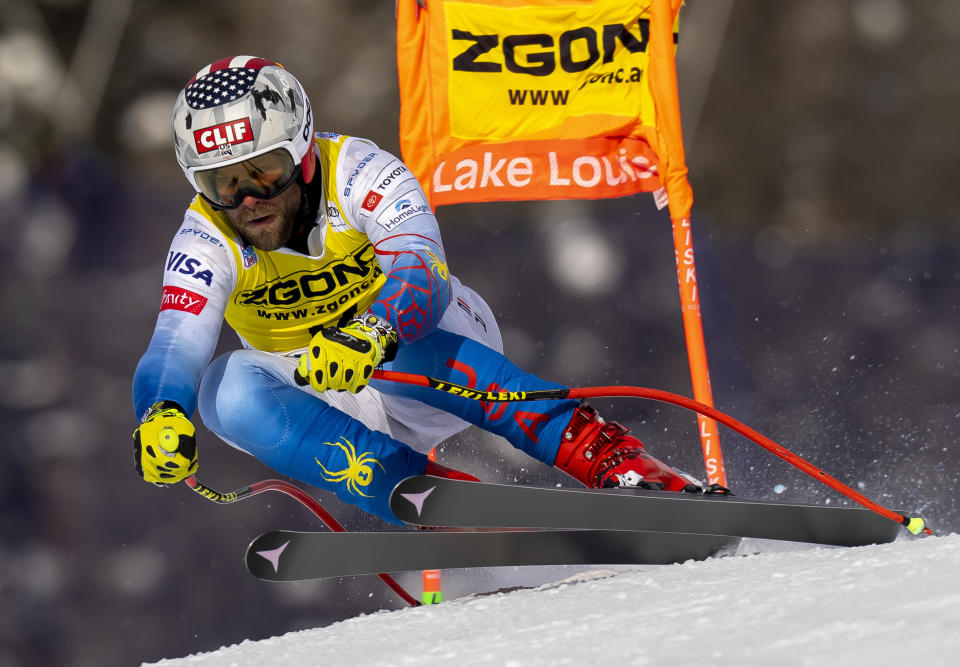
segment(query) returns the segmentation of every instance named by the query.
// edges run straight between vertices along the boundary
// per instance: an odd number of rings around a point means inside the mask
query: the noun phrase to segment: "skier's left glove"
[[[393,359],[397,351],[398,339],[396,332],[387,321],[368,313],[351,320],[343,327],[328,327],[315,334],[306,353],[301,356],[296,373],[297,382],[301,384],[309,383],[312,388],[319,392],[331,390],[359,392],[368,384],[374,369],[382,363]]]
[[[133,432],[134,446],[134,460],[136,470],[145,481],[164,486],[179,482],[198,470],[197,447],[194,426],[177,404],[169,401],[161,401],[151,406],[139,427]]]

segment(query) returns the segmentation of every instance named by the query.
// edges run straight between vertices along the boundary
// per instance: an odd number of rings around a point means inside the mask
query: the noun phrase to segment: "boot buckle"
[[[616,422],[610,422],[602,425],[595,438],[584,449],[584,457],[589,460],[593,460],[595,456],[602,453],[610,446],[618,442],[629,433],[629,429]]]

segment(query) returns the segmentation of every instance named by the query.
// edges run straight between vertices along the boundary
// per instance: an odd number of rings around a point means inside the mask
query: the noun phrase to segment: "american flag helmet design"
[[[313,132],[312,110],[304,89],[297,79],[278,63],[254,56],[238,56],[219,60],[204,67],[188,82],[178,96],[173,113],[173,127],[177,160],[191,184],[199,191],[195,177],[197,171],[231,164],[281,147],[290,152],[295,164],[303,163],[312,146]]]

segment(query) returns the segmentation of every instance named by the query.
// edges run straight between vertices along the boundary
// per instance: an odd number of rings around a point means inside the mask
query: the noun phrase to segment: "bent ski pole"
[[[914,535],[922,533],[933,535],[932,529],[926,527],[923,518],[903,515],[881,506],[772,440],[719,410],[683,396],[660,390],[630,386],[610,386],[522,391],[484,391],[450,383],[427,376],[389,371],[378,370],[373,372],[373,378],[383,380],[432,388],[469,399],[487,402],[508,402],[538,400],[580,399],[606,397],[631,397],[651,399],[680,406],[711,418],[753,441],[782,459],[866,508],[903,525]]]
[[[260,481],[224,494],[209,487],[197,480],[195,476],[190,476],[183,481],[194,491],[205,498],[219,504],[230,504],[253,496],[266,491],[277,491],[297,500],[314,514],[333,532],[347,532],[345,528],[315,499],[298,487],[282,480],[270,479]],[[381,573],[376,575],[399,596],[406,602],[412,606],[418,606],[422,604],[412,596],[389,574]]]

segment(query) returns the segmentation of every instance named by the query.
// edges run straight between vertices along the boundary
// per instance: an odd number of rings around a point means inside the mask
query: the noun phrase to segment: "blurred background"
[[[394,5],[388,0],[273,1],[5,0],[0,4],[0,148],[0,411],[3,439],[0,485],[0,665],[129,665],[199,652],[403,605],[374,577],[271,586],[246,575],[240,559],[248,540],[267,529],[315,529],[309,513],[285,498],[260,496],[231,507],[217,507],[181,487],[163,490],[144,484],[132,470],[130,378],[153,330],[166,250],[192,194],[173,157],[169,118],[177,91],[202,65],[227,55],[252,54],[280,61],[302,80],[314,104],[317,128],[364,136],[399,154]],[[716,405],[887,507],[921,512],[939,532],[956,532],[960,412],[960,130],[960,4],[954,0],[783,0],[779,2],[689,0],[682,14],[678,64],[688,161],[695,197],[693,232],[706,338]],[[451,270],[488,299],[501,321],[508,356],[539,375],[576,386],[632,384],[691,395],[669,220],[645,195],[615,200],[453,206],[438,210]],[[738,494],[786,501],[845,504],[845,499],[730,431],[720,429],[729,481]],[[604,414],[631,427],[656,455],[688,471],[702,472],[695,416],[678,408],[628,398],[596,402]],[[493,481],[556,485],[567,480],[473,428],[440,447],[440,460]],[[273,474],[200,428],[200,479],[226,491]],[[507,575],[530,581],[537,572],[448,572],[447,596],[497,588]],[[385,528],[317,491],[323,503],[353,530]],[[237,347],[236,335],[225,328],[221,348]],[[418,593],[418,577],[401,578]]]

